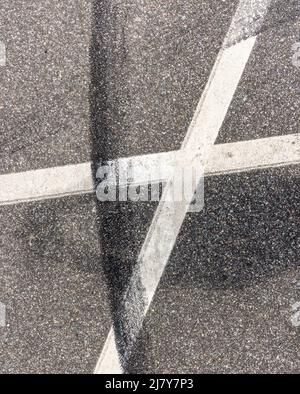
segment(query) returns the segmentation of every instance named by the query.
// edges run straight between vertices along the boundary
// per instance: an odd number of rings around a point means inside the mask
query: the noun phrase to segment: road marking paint
[[[205,176],[213,176],[221,174],[234,173],[261,169],[273,167],[285,166],[300,163],[300,134],[289,134],[291,135],[277,136],[259,139],[214,145],[212,148],[205,167]],[[129,168],[131,169],[130,185],[145,185],[149,183],[153,183],[164,182],[173,175],[172,170],[175,166],[184,167],[189,165],[190,159],[186,157],[184,151],[179,150],[146,155],[136,156],[129,158],[124,158],[117,160],[115,165],[124,171]],[[119,182],[120,187],[126,185]]]
[[[19,203],[51,198],[63,197],[68,195],[81,194],[93,191],[93,182],[90,163],[82,163],[80,164],[49,168],[17,173],[0,175],[0,205],[14,204]]]
[[[119,369],[120,361],[122,366],[126,365],[136,339],[157,287],[175,243],[189,205],[185,201],[176,203],[176,211],[174,207],[174,202],[170,201],[167,196],[172,195],[174,186],[172,181],[168,181],[141,250],[128,287],[120,306],[118,318],[113,324],[118,335],[117,342],[118,349],[114,348],[117,353],[112,356],[119,362],[110,370],[111,374]],[[243,16],[250,11],[254,12],[259,3],[260,9],[265,9],[260,20],[261,23],[267,11],[270,0],[247,0],[240,2],[222,46],[185,138],[182,147],[190,158],[192,163],[196,157],[200,158],[202,164],[205,169],[209,154],[217,136],[256,40],[256,37],[251,37],[230,46],[231,42],[241,35],[241,31],[244,27],[240,22]],[[94,373],[101,373],[106,368],[102,363],[98,363]],[[106,346],[103,351],[112,355],[113,349]],[[193,193],[187,197],[187,202],[192,201]],[[106,358],[101,354],[102,360],[110,357],[109,354]]]
[[[5,205],[49,199],[95,192],[93,182],[90,162],[35,170],[25,172],[0,175],[0,206]],[[271,137],[253,140],[222,144],[213,146],[205,168],[205,176],[225,175],[229,173],[234,173],[300,164],[300,134],[292,134],[288,135]],[[186,158],[182,155],[180,150],[167,152],[123,158],[116,161],[116,165],[123,168],[133,168],[131,181],[131,185],[144,185],[149,183],[164,182],[173,174],[169,171],[176,165],[184,167],[187,163]],[[121,182],[119,186],[126,186]],[[158,165],[163,162],[165,166]]]
[[[95,370],[97,371],[101,371],[101,374],[111,374],[112,372],[116,374],[121,374],[123,371],[119,360],[114,331],[113,327],[111,327],[103,349],[100,357],[97,363]]]
[[[240,1],[237,8],[236,12],[236,16],[233,20],[227,34],[227,38],[224,44],[226,48],[226,46],[231,46],[245,39],[252,36],[256,36],[259,34],[270,5],[273,0],[248,0],[244,1]]]
[[[215,175],[233,173],[255,170],[259,170],[290,165],[295,165],[300,163],[300,134],[292,134],[288,135],[271,137],[218,145],[214,145],[209,158],[205,169],[208,175]]]

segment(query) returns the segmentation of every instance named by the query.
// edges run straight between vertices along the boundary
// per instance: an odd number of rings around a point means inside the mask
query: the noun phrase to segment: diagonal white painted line
[[[273,0],[247,0],[245,1],[240,1],[237,8],[236,13],[236,17],[233,19],[227,34],[227,39],[224,45],[227,46],[231,46],[251,36],[255,36],[259,33],[261,28],[269,6]]]
[[[112,372],[116,374],[122,374],[123,371],[119,362],[118,352],[116,347],[116,343],[114,331],[113,327],[111,327],[103,349],[100,357],[98,361],[95,369],[96,371],[101,370],[101,374],[111,374]]]
[[[120,371],[121,366],[125,365],[141,328],[146,314],[166,265],[189,206],[185,201],[176,203],[176,211],[173,203],[167,196],[172,196],[174,187],[172,181],[168,181],[143,245],[128,288],[125,293],[123,302],[120,306],[119,321],[114,322],[115,329],[118,334],[117,342],[118,354],[112,355],[116,361],[110,372]],[[259,4],[261,8],[261,23],[266,13],[270,1],[259,0],[261,1],[246,0],[239,3],[236,13],[233,18],[230,28],[216,61],[204,92],[200,100],[182,147],[190,158],[192,164],[196,157],[200,158],[201,162],[205,168],[211,149],[217,136],[256,40],[256,37],[251,37],[233,46],[228,46],[231,41],[240,36],[240,31],[235,29],[239,24],[241,17],[247,13],[253,14]],[[110,363],[113,349],[106,346],[101,356],[102,362],[97,364],[96,373],[103,373],[106,363]],[[192,201],[194,192],[187,197],[187,202]]]
[[[90,161],[74,165],[69,165],[9,174],[0,175],[0,206],[26,202],[57,198],[94,192]],[[300,164],[300,134],[291,134],[289,135],[272,137],[253,140],[222,144],[213,146],[205,168],[205,176],[210,176],[275,167]],[[181,155],[181,151],[172,151],[167,152],[123,158],[116,161],[116,165],[124,169],[129,168],[133,169],[130,185],[141,185],[166,181],[172,174],[171,169],[179,164],[183,167],[188,164],[186,158]],[[119,186],[125,186],[121,182]]]

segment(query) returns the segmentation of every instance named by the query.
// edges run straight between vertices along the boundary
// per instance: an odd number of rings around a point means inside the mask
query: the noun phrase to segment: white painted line
[[[252,36],[256,36],[259,34],[264,21],[264,19],[268,11],[268,8],[273,0],[248,0],[244,1],[240,1],[236,11],[236,17],[232,22],[228,32],[224,46],[231,46],[242,40],[246,39]]]
[[[26,172],[0,175],[0,205],[14,204],[95,192],[94,191],[90,162],[80,164],[34,170]],[[217,145],[213,146],[205,168],[205,176],[209,176],[270,168],[296,164],[300,164],[300,134],[291,134],[289,135],[272,137]],[[115,162],[123,168],[133,168],[131,185],[144,185],[149,183],[164,182],[172,175],[171,169],[178,164],[183,167],[188,163],[180,150],[161,153],[137,156],[119,159]],[[165,166],[158,165],[163,162]],[[125,186],[121,182],[119,186]]]
[[[120,314],[121,324],[117,321],[113,323],[119,330],[118,344],[123,341],[124,354],[119,354],[122,365],[127,361],[140,330],[144,319],[177,238],[188,208],[188,204],[184,202],[178,202],[175,209],[174,202],[169,201],[168,196],[173,194],[173,186],[172,181],[168,181],[148,232],[127,290],[124,296],[123,302],[120,306]],[[237,11],[233,18],[228,34],[220,51],[203,94],[200,100],[182,147],[187,152],[192,162],[197,155],[205,168],[211,148],[214,143],[224,119],[233,96],[255,43],[257,37],[251,37],[228,48],[228,44],[235,36],[240,34],[235,29],[242,16],[250,9],[254,0],[246,0],[239,3]],[[98,363],[95,372],[103,371],[104,367],[102,363]],[[259,3],[264,5],[266,14],[269,1],[260,0]],[[103,351],[112,354],[112,348],[105,347]],[[187,197],[187,202],[192,200],[193,194]],[[114,366],[118,371],[119,365]],[[105,356],[101,355],[102,361]]]
[[[213,175],[242,172],[244,171],[259,170],[270,168],[300,164],[300,134],[289,134],[291,135],[278,136],[253,140],[247,141],[242,141],[233,143],[214,145],[210,155],[205,169],[208,176]]]
[[[97,374],[111,374],[113,373],[118,374],[122,374],[123,372],[116,347],[115,335],[113,327],[111,327],[102,352],[100,357],[97,363],[95,370]]]
[[[69,195],[82,194],[94,190],[90,163],[81,163],[81,164],[41,169],[18,173],[0,175],[0,205],[14,204],[24,202],[34,201],[43,199],[61,197]]]
[[[272,167],[284,166],[300,163],[300,133],[280,136],[270,137],[266,138],[215,145],[212,148],[205,167],[205,176],[214,176],[214,175],[247,171]],[[172,169],[176,166],[183,167],[190,165],[190,159],[184,150],[179,150],[147,155],[135,156],[128,158],[123,158],[116,161],[114,164],[125,171],[128,168],[132,169],[130,183],[132,185],[144,185],[151,183],[164,182],[173,175]],[[120,181],[119,186],[126,186]]]
[[[173,202],[168,196],[173,196],[173,182],[167,182],[163,194],[162,199],[159,204],[139,255],[136,270],[140,272],[133,276],[134,280],[131,280],[124,298],[124,309],[126,310],[128,304],[128,311],[123,312],[123,315],[130,314],[133,300],[142,300],[144,304],[140,316],[127,317],[125,321],[128,325],[122,321],[124,341],[127,345],[127,354],[122,355],[125,362],[129,355],[140,330],[145,316],[151,303],[157,287],[175,243],[188,208],[188,204],[192,199],[193,193],[186,197],[187,201],[177,202],[175,207]],[[191,160],[199,153],[204,167],[208,156],[217,136],[236,88],[254,44],[255,38],[250,38],[220,53],[204,93],[202,97],[190,126],[183,146]],[[225,74],[225,80],[221,77]],[[136,321],[132,322],[133,317]]]

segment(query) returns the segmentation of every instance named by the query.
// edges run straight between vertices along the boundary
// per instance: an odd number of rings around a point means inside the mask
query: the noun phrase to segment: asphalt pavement
[[[91,161],[95,170],[101,161],[180,149],[239,1],[157,0],[100,1],[96,0],[1,0],[0,39],[6,45],[6,64],[0,67],[0,105],[2,115],[0,139],[1,174],[5,174]],[[169,260],[132,351],[123,364],[124,371],[134,373],[299,373],[299,328],[295,322],[295,304],[300,301],[299,242],[299,164],[286,165],[280,167],[205,177],[205,205],[201,212],[187,213]],[[6,307],[6,325],[0,328],[0,373],[92,373],[114,322],[117,338],[123,323],[120,307],[157,206],[157,202],[98,202],[94,193],[0,207],[0,300]],[[300,41],[300,2],[292,0],[273,0],[259,29],[256,41],[216,141],[220,144],[299,133],[300,71],[292,62],[294,44]],[[125,346],[117,346],[121,356]]]

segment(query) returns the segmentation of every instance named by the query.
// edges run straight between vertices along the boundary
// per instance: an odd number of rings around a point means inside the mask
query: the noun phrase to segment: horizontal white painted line
[[[25,172],[0,175],[0,205],[11,204],[51,198],[56,198],[70,195],[87,193],[93,191],[93,183],[91,169],[91,163],[86,163],[34,170]]]
[[[300,163],[300,134],[288,134],[290,135],[279,136],[225,144],[215,145],[212,150],[205,171],[207,175],[214,175],[239,172],[262,169],[266,168],[284,166]]]
[[[56,167],[23,172],[0,175],[0,205],[13,204],[25,202],[94,192],[91,170],[91,163],[87,162],[79,164]],[[289,135],[223,144],[213,145],[205,170],[206,176],[247,171],[272,167],[285,166],[300,163],[300,134]],[[173,166],[184,165],[185,159],[183,150],[175,151],[124,158],[117,160],[116,164],[123,168],[133,168],[131,184],[141,185],[152,182],[164,181],[170,177]]]
[[[223,144],[214,145],[211,150],[205,170],[205,175],[210,176],[234,172],[238,172],[262,168],[273,167],[283,165],[296,164],[300,162],[300,134],[289,135]],[[124,169],[128,168],[132,169],[130,175],[130,184],[135,185],[142,185],[151,182],[165,181],[173,175],[173,168],[186,166],[190,165],[190,157],[186,154],[185,150],[179,150],[154,154],[137,156],[129,158],[123,158],[117,161],[116,165],[120,168]],[[123,186],[122,181],[119,186]]]

